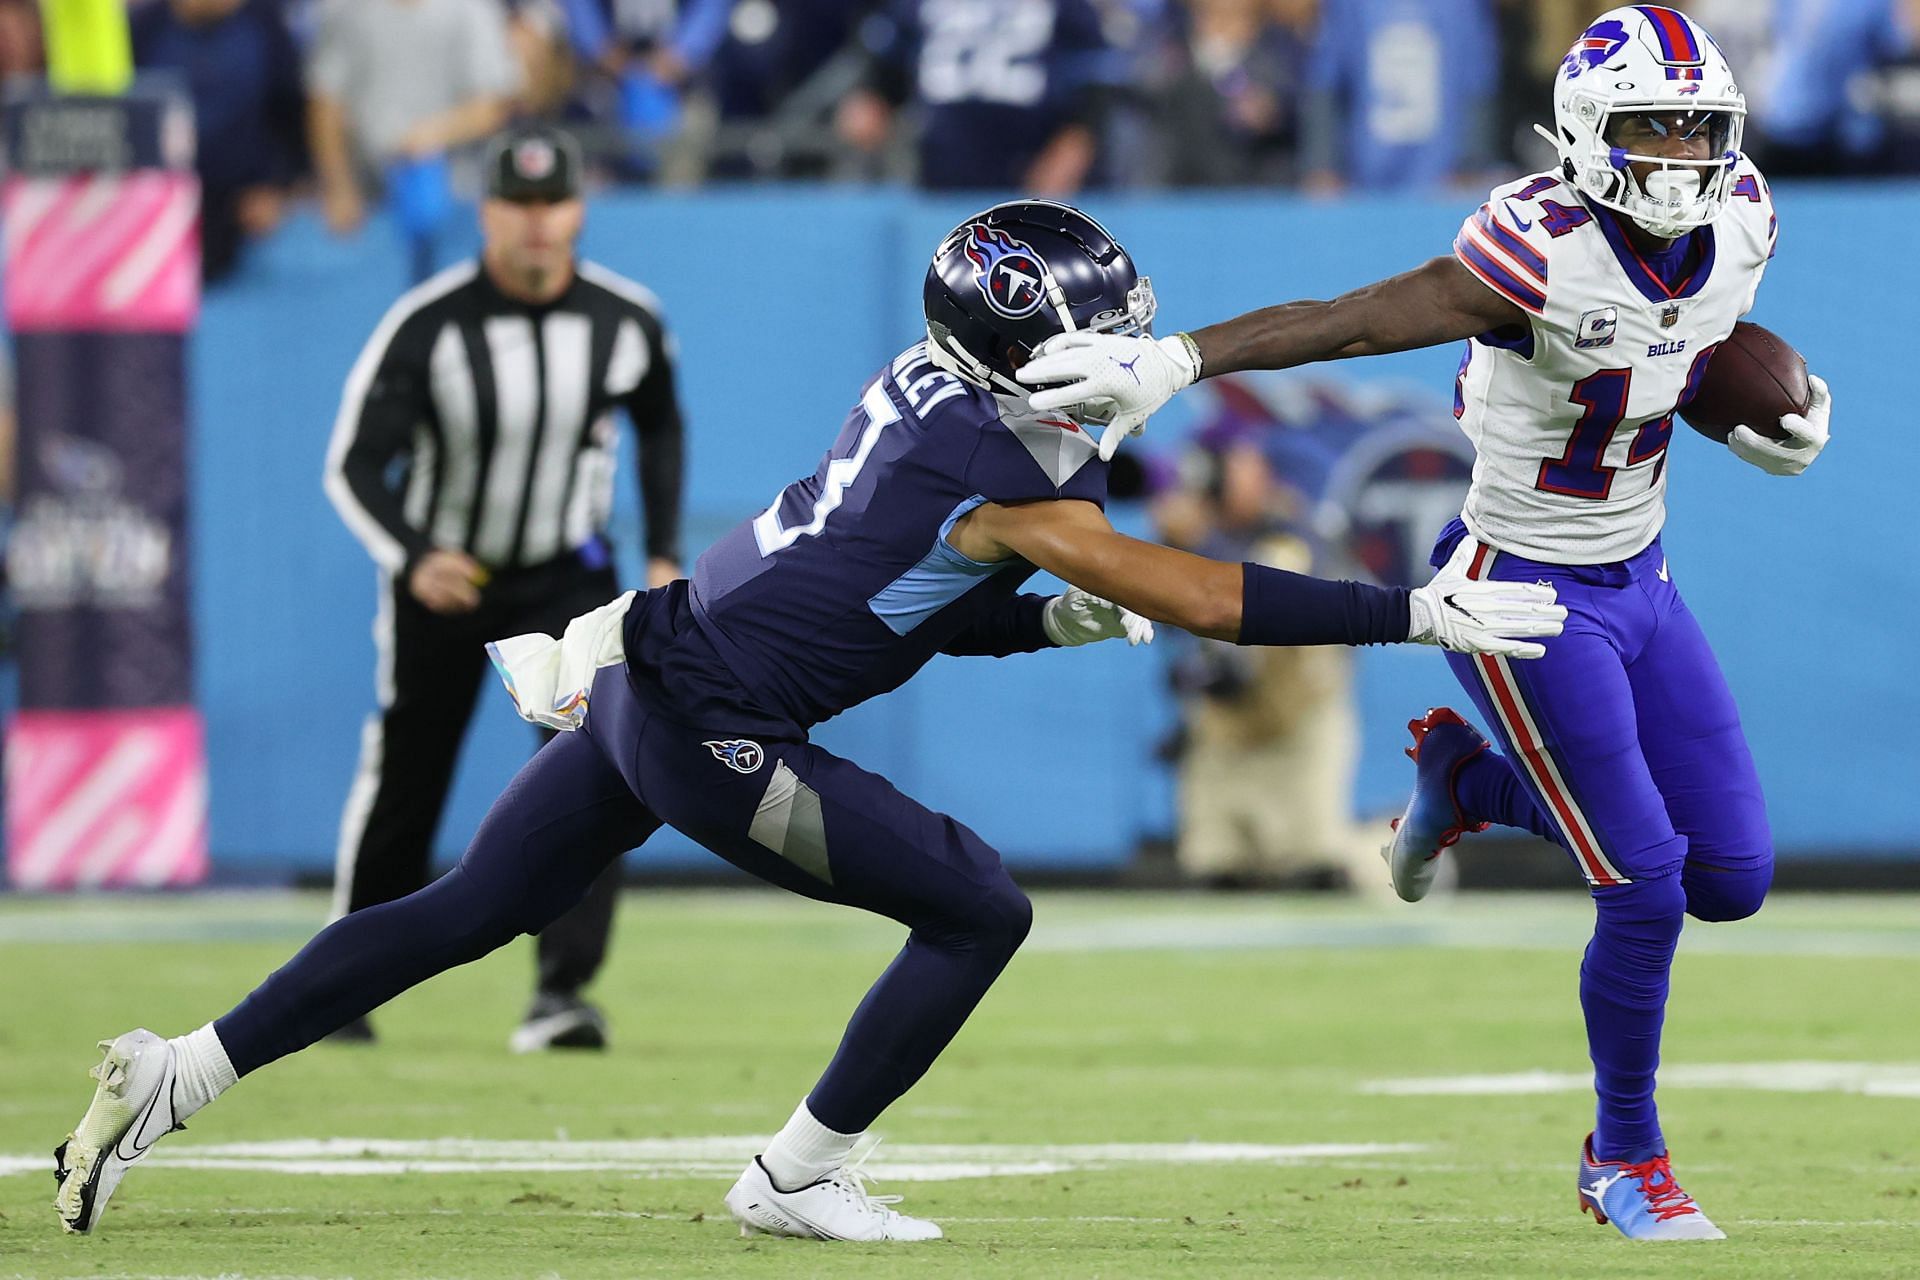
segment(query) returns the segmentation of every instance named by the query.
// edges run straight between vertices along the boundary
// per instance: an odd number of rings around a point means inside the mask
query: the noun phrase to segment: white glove
[[[1727,444],[1731,451],[1744,461],[1772,475],[1797,476],[1807,469],[1828,443],[1831,398],[1827,384],[1818,376],[1809,376],[1810,397],[1808,413],[1784,415],[1778,422],[1789,438],[1783,441],[1767,439],[1743,424],[1728,435]]]
[[[1154,626],[1150,620],[1078,588],[1070,588],[1067,592],[1048,601],[1042,613],[1043,630],[1049,639],[1058,646],[1071,647],[1124,636],[1130,645],[1150,644],[1154,637]]]
[[[1451,564],[1426,585],[1411,592],[1409,642],[1436,645],[1456,653],[1485,653],[1517,658],[1539,658],[1545,654],[1544,646],[1523,638],[1556,636],[1561,633],[1567,610],[1556,603],[1557,593],[1551,585],[1469,579],[1451,574]]]
[[[1032,408],[1043,413],[1107,402],[1114,413],[1099,438],[1099,457],[1110,461],[1124,437],[1141,433],[1147,418],[1181,389],[1198,380],[1199,362],[1182,335],[1160,339],[1078,331],[1051,337],[1037,349],[1035,357],[1017,371],[1018,380],[1029,385],[1051,384],[1029,395]]]

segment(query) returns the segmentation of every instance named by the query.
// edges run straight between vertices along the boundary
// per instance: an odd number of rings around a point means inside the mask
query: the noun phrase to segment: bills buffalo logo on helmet
[[[1044,283],[1046,272],[1037,254],[1026,244],[1011,237],[1005,232],[977,223],[971,227],[965,248],[966,254],[975,267],[974,278],[989,306],[998,313],[1011,319],[1025,318],[1038,310],[1045,298]]]
[[[703,743],[718,760],[737,772],[748,774],[755,772],[762,764],[764,757],[763,749],[759,744],[750,740],[732,739],[728,740],[708,740]]]
[[[1616,20],[1609,20],[1592,25],[1576,40],[1562,64],[1561,71],[1569,79],[1579,77],[1583,72],[1608,62],[1627,42],[1629,37],[1624,24]]]

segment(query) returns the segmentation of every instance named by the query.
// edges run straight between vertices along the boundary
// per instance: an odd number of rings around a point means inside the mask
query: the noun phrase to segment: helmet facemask
[[[1594,201],[1624,214],[1650,234],[1671,240],[1714,220],[1725,206],[1730,195],[1744,122],[1744,109],[1738,106],[1675,110],[1671,103],[1613,104],[1595,131],[1600,143],[1575,173],[1576,184]],[[1613,144],[1622,123],[1643,118],[1655,138],[1677,129],[1685,136],[1704,131],[1708,144],[1708,158],[1695,160],[1658,156]],[[1634,172],[1634,164],[1653,166],[1644,175]]]

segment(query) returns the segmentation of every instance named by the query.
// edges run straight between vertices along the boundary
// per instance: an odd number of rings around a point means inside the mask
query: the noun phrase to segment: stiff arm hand
[[[1098,450],[1102,460],[1111,460],[1123,438],[1140,433],[1148,417],[1180,390],[1199,379],[1199,358],[1190,338],[1179,334],[1162,340],[1079,330],[1051,338],[1039,347],[1035,357],[1016,372],[1021,383],[1044,388],[1030,394],[1030,402],[1037,411],[1050,412],[1103,403],[1112,405],[1114,414],[1101,433]]]

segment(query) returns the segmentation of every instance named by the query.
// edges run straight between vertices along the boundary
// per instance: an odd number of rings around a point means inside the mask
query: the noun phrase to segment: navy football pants
[[[1588,883],[1597,909],[1595,930],[1581,966],[1580,990],[1598,1096],[1595,1150],[1600,1159],[1644,1158],[1665,1149],[1653,1095],[1670,968],[1685,915],[1706,921],[1732,921],[1758,912],[1772,880],[1773,850],[1761,787],[1730,691],[1698,622],[1670,580],[1659,542],[1601,583],[1594,570],[1533,562],[1482,547],[1470,577],[1553,582],[1568,613],[1565,630],[1534,662],[1449,654],[1450,664],[1506,752],[1470,761],[1457,779],[1457,798],[1468,817],[1529,829],[1565,847]]]
[[[606,865],[668,823],[742,869],[797,894],[886,914],[912,930],[905,945],[856,1010],[832,1063],[807,1100],[816,1118],[837,1132],[859,1132],[925,1073],[1011,958],[1031,927],[1031,903],[1003,869],[997,853],[968,828],[911,800],[881,778],[807,742],[755,742],[689,729],[655,715],[633,695],[621,667],[609,667],[595,681],[586,728],[558,736],[518,773],[490,810],[458,865],[418,893],[338,919],[216,1024],[239,1075],[305,1047],[412,986],[541,928],[577,902]]]

